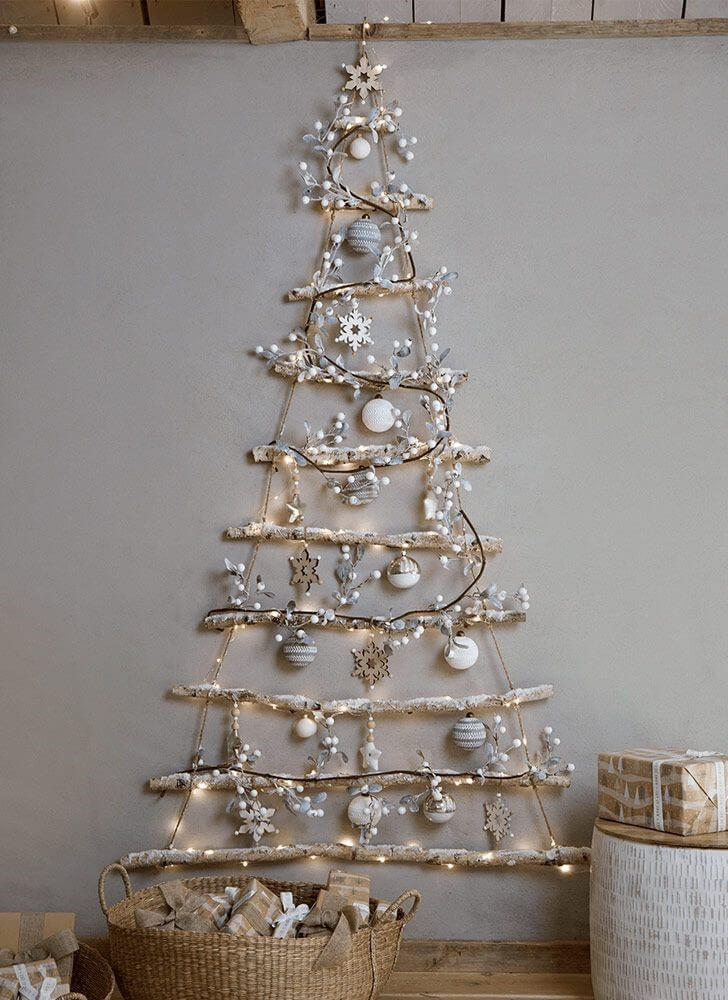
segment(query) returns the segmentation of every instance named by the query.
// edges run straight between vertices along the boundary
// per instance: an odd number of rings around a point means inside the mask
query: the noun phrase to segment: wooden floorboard
[[[406,972],[394,972],[381,995],[381,1000],[410,1000],[420,997],[430,1000],[449,1000],[453,998],[468,998],[472,1000],[593,1000],[589,976],[584,974],[554,973],[491,973],[431,972],[424,973]]]

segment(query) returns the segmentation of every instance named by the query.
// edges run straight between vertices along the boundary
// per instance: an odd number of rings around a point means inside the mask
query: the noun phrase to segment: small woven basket
[[[413,905],[406,914],[393,921],[380,919],[376,924],[353,933],[352,955],[335,968],[312,969],[328,938],[317,936],[291,939],[249,938],[223,934],[136,928],[133,912],[138,908],[163,908],[163,898],[158,885],[133,893],[127,871],[121,865],[113,864],[103,870],[99,880],[99,899],[108,924],[112,964],[125,1000],[316,1000],[372,1000],[388,980],[398,955],[402,931],[420,904],[420,893],[409,889],[389,905],[386,915],[393,914],[410,899]],[[250,876],[226,876],[184,879],[184,886],[201,893],[222,893],[227,885],[244,886]],[[292,883],[265,879],[265,884],[274,892],[290,891],[296,903],[313,905],[322,886],[308,883]],[[115,870],[123,881],[127,898],[109,908],[105,895],[106,877]]]
[[[67,995],[67,1000],[111,1000],[115,985],[114,975],[108,963],[95,949],[80,942],[78,951],[74,954],[74,959],[71,986],[71,993]]]

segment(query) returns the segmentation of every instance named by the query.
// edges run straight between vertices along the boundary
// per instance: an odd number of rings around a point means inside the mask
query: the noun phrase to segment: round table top
[[[659,846],[681,848],[728,849],[728,831],[690,836],[682,836],[678,835],[603,819],[596,819],[594,829],[615,838]]]

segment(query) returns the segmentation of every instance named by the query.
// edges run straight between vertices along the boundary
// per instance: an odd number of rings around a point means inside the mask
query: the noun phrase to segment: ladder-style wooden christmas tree
[[[487,557],[501,551],[501,540],[478,533],[463,504],[470,489],[464,467],[489,462],[489,448],[460,443],[450,423],[456,391],[468,380],[467,372],[448,368],[437,330],[439,308],[457,276],[444,267],[425,279],[416,273],[409,213],[431,209],[432,199],[415,192],[395,175],[389,156],[413,160],[416,139],[403,133],[400,105],[383,100],[382,66],[369,61],[364,25],[357,63],[343,67],[347,76],[329,122],[318,122],[305,138],[322,170],[300,163],[304,203],[321,209],[327,221],[325,250],[310,283],[289,293],[290,301],[307,303],[305,323],[290,335],[288,347],[255,348],[271,373],[289,382],[277,438],[253,449],[254,461],[269,464],[260,519],[227,531],[230,540],[249,540],[254,544],[247,564],[225,561],[234,588],[229,607],[209,612],[204,626],[225,633],[222,650],[204,683],[174,687],[173,694],[202,701],[201,721],[189,770],[150,779],[151,790],[183,793],[183,802],[167,848],[131,853],[122,862],[131,869],[180,864],[275,862],[313,856],[352,861],[394,860],[467,867],[584,864],[589,849],[559,845],[544,809],[541,788],[569,786],[572,765],[563,765],[551,727],[544,728],[537,752],[527,744],[521,706],[551,697],[552,686],[515,687],[495,633],[500,623],[523,621],[530,601],[525,586],[509,594],[486,580]],[[316,658],[318,630],[342,630],[354,676],[366,685],[367,695],[327,701],[319,692],[280,694],[222,684],[224,664],[233,638],[249,625],[270,629],[288,663],[304,668]],[[417,640],[432,629],[444,633],[444,658],[450,670],[467,671],[479,658],[475,634],[492,642],[504,679],[502,693],[377,700],[376,683],[391,674],[399,656],[416,657]],[[393,533],[307,524],[302,479],[316,475],[325,480],[329,523],[338,509],[372,506],[407,464],[424,472],[423,529]],[[468,767],[444,769],[421,755],[417,768],[383,769],[374,731],[380,717],[420,714],[459,716],[450,733],[455,746],[468,752]],[[474,847],[428,847],[378,842],[380,821],[385,815],[421,813],[436,827],[449,822],[457,806],[452,791],[459,786],[486,789],[484,835]],[[319,737],[318,751],[297,774],[261,771],[259,753],[240,734],[241,705],[288,711],[300,739]],[[303,383],[333,385],[364,402],[359,415],[369,437],[387,442],[348,446],[349,418],[344,411],[318,431],[305,422],[302,441],[292,442],[284,432],[296,388]],[[244,847],[184,849],[175,844],[185,812],[195,789],[228,791],[237,834],[250,840]],[[274,816],[282,804],[303,823],[321,816],[337,801],[358,833],[358,841],[265,843],[276,832]],[[400,295],[412,308],[414,336],[395,341],[383,362],[375,358],[368,301]],[[532,848],[506,849],[502,844],[512,831],[508,793],[524,789],[534,795],[546,832]],[[281,607],[256,569],[263,543],[292,543],[290,586],[297,597]],[[231,709],[225,758],[212,766],[203,757],[203,740],[209,717],[219,703]],[[420,594],[412,609],[375,615],[360,613],[362,591],[376,595],[384,587]],[[319,557],[310,546],[339,546],[334,597],[320,606],[308,595],[320,582]],[[366,736],[353,765],[341,748],[335,720],[345,716],[365,718]],[[363,195],[345,180],[345,169],[378,151],[384,173]],[[418,551],[436,553],[453,595],[424,594],[432,582],[416,560]],[[270,519],[275,476],[283,477],[286,524]],[[391,550],[386,570],[361,571],[372,545]],[[385,797],[385,789],[403,791],[395,808]],[[358,260],[364,276],[352,273]]]

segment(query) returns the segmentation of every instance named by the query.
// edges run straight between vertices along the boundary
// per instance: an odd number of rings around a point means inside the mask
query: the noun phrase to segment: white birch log
[[[550,849],[532,849],[476,851],[459,848],[424,848],[416,846],[386,845],[355,846],[341,843],[313,843],[307,844],[200,850],[161,849],[130,853],[120,860],[127,870],[138,870],[176,865],[188,865],[192,866],[287,862],[299,859],[319,857],[349,862],[403,862],[475,869],[540,866],[589,866],[591,850],[587,847],[558,846]]]
[[[272,363],[270,370],[285,377],[296,377],[303,372],[305,376],[305,380],[323,383],[336,383],[336,374],[331,374],[317,367],[314,372],[295,361],[282,358]],[[468,371],[443,368],[439,370],[435,380],[435,384],[441,379],[442,385],[457,386],[467,381],[469,377]],[[410,374],[405,373],[403,386],[428,390],[433,383],[433,378],[414,372]],[[368,383],[375,382],[384,390],[388,389],[389,381],[386,376],[378,373],[362,370],[350,372],[355,378],[366,380]]]
[[[320,702],[302,695],[290,694],[266,694],[243,688],[222,687],[211,684],[195,685],[177,685],[170,691],[174,696],[234,701],[241,703],[261,705],[298,714],[319,710],[325,715],[347,715],[351,717],[384,714],[453,713],[475,712],[493,708],[510,708],[524,703],[545,700],[553,696],[553,686],[548,684],[525,688],[514,688],[502,694],[481,694],[461,698],[441,697],[425,697],[403,700],[373,700],[362,698],[333,700]]]
[[[367,194],[367,203],[356,198],[354,204],[346,204],[340,207],[332,203],[324,207],[320,201],[314,204],[326,211],[336,210],[337,212],[354,210],[359,211],[369,208],[368,202],[373,202],[381,207],[390,214],[400,203],[400,198],[406,211],[431,211],[434,205],[433,197],[417,194],[413,192],[405,195],[400,195],[396,202],[386,195]]]
[[[386,466],[386,459],[394,454],[392,447],[387,445],[363,445],[358,447],[344,448],[331,448],[323,445],[314,452],[309,449],[300,449],[302,454],[318,467],[338,466],[344,464],[371,464],[377,466]],[[419,441],[411,446],[410,457],[437,457],[450,461],[458,461],[470,464],[485,464],[491,460],[491,449],[485,445],[472,446],[454,442],[431,451],[425,442]],[[271,462],[289,459],[295,461],[292,457],[275,445],[257,445],[252,450],[252,455],[255,462]]]
[[[250,625],[284,624],[285,614],[279,609],[254,611],[227,609],[216,609],[209,612],[201,624],[204,629],[217,630]],[[454,619],[453,629],[487,622],[494,625],[522,622],[526,621],[526,613],[522,611],[494,612],[471,615],[463,614]],[[381,622],[367,618],[349,617],[337,615],[325,625],[326,629],[367,630],[391,633],[396,638],[396,632]],[[311,623],[311,616],[318,616],[318,612],[312,611],[295,611],[291,616],[291,626],[296,627],[315,627],[316,623]],[[410,616],[411,620],[419,623],[425,628],[437,627],[437,615],[428,613]]]
[[[335,529],[311,526],[281,525],[268,522],[251,522],[241,526],[229,527],[226,532],[226,539],[233,540],[262,539],[269,541],[304,541],[313,543],[378,545],[395,549],[433,549],[443,552],[452,552],[454,542],[434,531],[418,531],[384,534],[369,530]],[[481,535],[480,540],[486,554],[502,553],[503,539]],[[464,535],[464,544],[469,547],[475,544],[473,535]],[[462,547],[463,539],[458,542]]]
[[[259,789],[269,789],[275,787],[276,782],[292,785],[338,787],[347,787],[357,782],[376,783],[383,788],[427,784],[427,777],[420,773],[409,771],[389,773],[368,773],[333,775],[301,776],[287,774],[273,775],[257,775],[251,772],[245,774],[245,784]],[[451,773],[442,770],[435,772],[442,778],[442,784],[455,786],[472,785],[480,787],[488,783],[496,783],[513,788],[530,788],[535,784],[541,787],[570,788],[571,781],[569,775],[557,775],[534,781],[528,776],[511,777],[495,772],[486,772],[483,778],[474,772]],[[151,792],[183,791],[192,787],[202,790],[233,791],[239,781],[227,773],[215,775],[210,772],[178,772],[149,779],[148,786]]]
[[[355,297],[404,295],[413,293],[432,285],[432,280],[428,278],[398,282],[390,287],[371,282],[340,287],[334,287],[318,291],[311,285],[304,286],[290,290],[288,294],[288,301],[304,301],[319,298],[330,298],[341,294],[345,291],[350,293]]]

